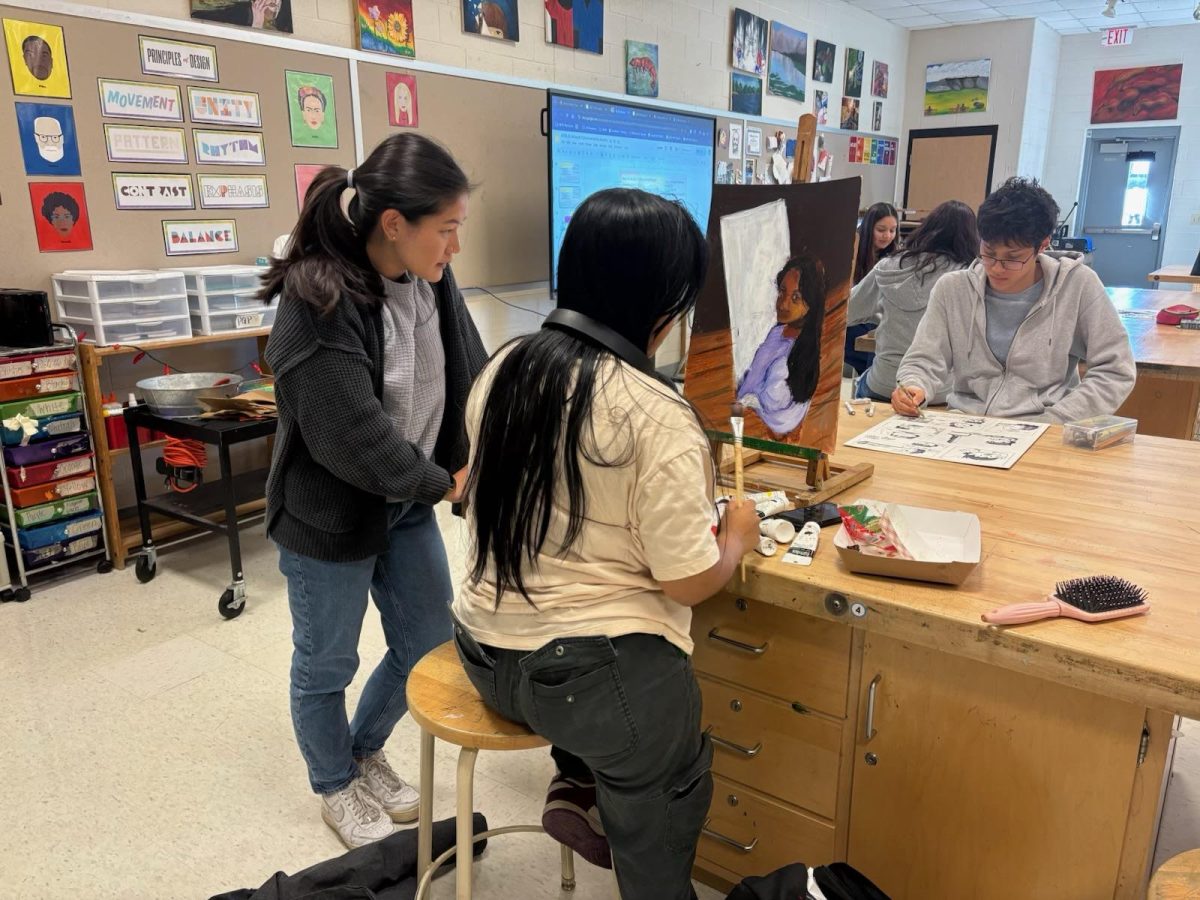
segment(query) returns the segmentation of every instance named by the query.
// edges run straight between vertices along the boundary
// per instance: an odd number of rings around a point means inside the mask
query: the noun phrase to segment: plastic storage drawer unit
[[[73,412],[64,414],[41,417],[34,419],[22,419],[0,420],[0,441],[7,447],[24,446],[57,437],[77,434],[83,430],[83,417],[81,413]]]
[[[37,354],[9,357],[0,359],[0,379],[11,379],[28,377],[38,374],[73,371],[75,366],[75,354],[73,350],[68,352],[54,351]]]
[[[60,372],[34,375],[6,380],[0,380],[0,402],[10,401],[79,390],[78,376],[73,372]]]
[[[91,449],[90,436],[85,433],[45,440],[25,446],[5,448],[3,452],[4,464],[8,466],[30,466],[85,453]]]
[[[42,484],[92,472],[94,463],[92,454],[88,453],[84,455],[28,466],[10,467],[6,470],[10,487],[21,488]]]
[[[100,509],[98,493],[89,493],[35,506],[11,510],[18,528],[29,528],[50,523]],[[7,523],[9,512],[6,507],[0,506],[0,522]]]
[[[96,481],[93,473],[24,488],[11,489],[10,494],[14,507],[21,508],[52,502],[77,495],[96,491]]]
[[[185,278],[193,331],[202,334],[218,334],[272,326],[274,320],[275,301],[267,305],[255,296],[261,288],[261,280],[266,271],[262,266],[214,266],[181,269]]]
[[[191,337],[191,328],[184,275],[177,270],[89,271],[66,271],[52,277],[55,301],[59,316],[83,335],[83,339],[102,345],[143,340],[162,340]]]

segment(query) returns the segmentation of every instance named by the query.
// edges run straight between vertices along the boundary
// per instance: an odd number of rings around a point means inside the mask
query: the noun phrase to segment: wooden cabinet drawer
[[[708,821],[698,843],[698,865],[708,861],[740,876],[761,875],[798,861],[814,866],[831,862],[835,855],[834,826],[791,809],[750,789],[737,786],[719,776],[715,776],[713,798]]]
[[[798,713],[790,705],[741,688],[730,687],[702,676],[699,680],[703,696],[703,727],[710,730],[714,745],[713,772],[830,819],[835,818],[841,741],[843,725],[814,715]]]
[[[693,662],[697,671],[785,700],[838,717],[845,717],[850,660],[851,628],[755,601],[742,600],[723,593],[694,608],[692,631],[695,647]]]

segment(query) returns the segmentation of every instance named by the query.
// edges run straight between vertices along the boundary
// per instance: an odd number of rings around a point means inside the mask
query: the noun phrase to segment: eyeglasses
[[[981,253],[980,258],[981,262],[986,266],[998,266],[1007,271],[1017,271],[1038,255],[1036,251],[1024,259],[1001,259],[996,257]]]
[[[36,133],[35,131],[35,136],[40,143],[45,144],[57,145],[62,143],[63,138],[63,134],[52,134]]]

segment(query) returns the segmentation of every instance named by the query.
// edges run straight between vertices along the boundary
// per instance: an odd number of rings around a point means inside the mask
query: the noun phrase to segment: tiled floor
[[[31,603],[0,605],[0,757],[3,767],[3,815],[0,819],[0,900],[203,898],[234,887],[259,885],[277,870],[293,871],[343,852],[340,843],[322,822],[293,739],[287,699],[290,623],[282,579],[260,526],[243,531],[244,562],[250,590],[248,608],[238,620],[223,621],[214,607],[228,575],[224,543],[209,538],[161,556],[157,580],[141,586],[131,570],[83,577],[36,590]],[[475,805],[495,825],[537,822],[551,767],[544,751],[480,754]],[[557,897],[558,854],[544,836],[516,835],[497,839],[477,866],[477,898]],[[1189,722],[1180,745],[1160,842],[1160,859],[1200,844],[1200,726]],[[537,317],[480,298],[470,303],[489,347],[536,324]],[[387,747],[391,760],[415,781],[417,773],[416,729],[405,720]],[[607,900],[613,896],[609,873],[579,863],[577,900]],[[435,815],[452,815],[453,755],[444,745],[439,752]],[[365,625],[361,654],[366,672],[385,646],[374,613]],[[443,516],[442,523],[456,578],[461,574],[464,544],[460,523]],[[445,878],[435,885],[434,897],[453,897],[452,882]],[[546,310],[546,304],[514,297],[518,304]],[[702,900],[719,896],[701,887]]]

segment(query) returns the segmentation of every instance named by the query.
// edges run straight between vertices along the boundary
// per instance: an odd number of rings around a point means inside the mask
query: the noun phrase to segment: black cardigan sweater
[[[327,561],[354,561],[380,554],[387,546],[387,497],[433,505],[442,500],[454,484],[451,474],[466,464],[469,452],[463,417],[470,386],[488,357],[449,267],[435,288],[445,357],[446,397],[443,417],[432,461],[403,437],[382,407],[384,338],[380,305],[364,306],[345,298],[330,314],[322,316],[309,303],[283,295],[265,354],[275,378],[279,421],[267,491],[267,534],[281,546],[299,554]]]

